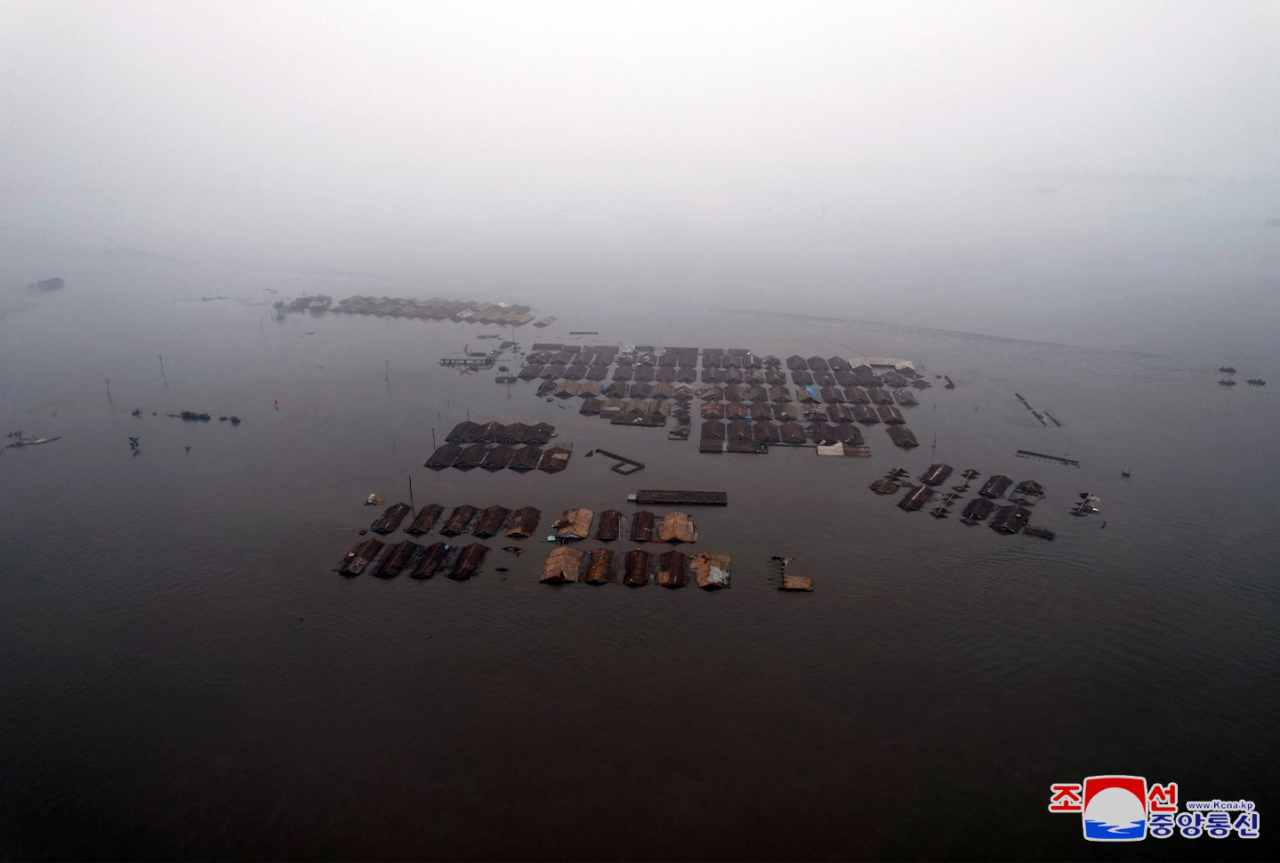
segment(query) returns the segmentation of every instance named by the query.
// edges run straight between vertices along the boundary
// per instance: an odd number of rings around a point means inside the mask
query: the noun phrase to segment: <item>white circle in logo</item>
[[[1111,787],[1100,792],[1092,797],[1084,813],[1084,819],[1088,821],[1099,822],[1110,828],[1127,828],[1146,819],[1145,807],[1142,801],[1129,790],[1118,787]]]

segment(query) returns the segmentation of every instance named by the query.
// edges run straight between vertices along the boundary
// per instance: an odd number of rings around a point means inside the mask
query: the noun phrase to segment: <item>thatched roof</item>
[[[693,557],[689,566],[696,578],[698,586],[704,589],[717,589],[729,587],[731,558],[727,555],[704,552]]]
[[[588,538],[591,524],[594,517],[593,511],[583,508],[574,508],[565,511],[563,515],[553,526],[558,528],[557,537],[561,539],[579,540]]]
[[[648,552],[641,550],[632,550],[626,554],[624,567],[625,571],[624,584],[633,587],[644,586],[647,582],[647,576],[650,565],[650,556]]]
[[[606,548],[597,548],[591,551],[587,570],[586,581],[591,584],[602,584],[614,582],[616,578],[613,563],[613,550]]]
[[[693,542],[697,540],[697,535],[692,517],[685,513],[679,512],[671,512],[663,516],[657,530],[657,539],[661,542]]]
[[[677,551],[669,551],[660,556],[659,563],[658,583],[664,587],[673,588],[679,588],[687,585],[687,556]]]
[[[655,526],[655,518],[652,512],[641,510],[632,515],[631,541],[636,542],[653,542]]]
[[[540,510],[531,506],[526,506],[515,511],[505,535],[512,538],[527,538],[536,532],[541,516]]]
[[[579,572],[586,553],[570,545],[562,545],[552,549],[544,565],[543,573],[539,579],[540,583],[570,583],[579,581]]]

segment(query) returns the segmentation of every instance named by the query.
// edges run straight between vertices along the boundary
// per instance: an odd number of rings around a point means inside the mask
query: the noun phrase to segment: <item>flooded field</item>
[[[921,446],[899,450],[880,425],[862,427],[870,458],[819,458],[812,448],[772,447],[767,455],[699,453],[697,399],[690,440],[579,414],[580,399],[537,399],[538,380],[496,385],[497,369],[462,373],[437,361],[494,346],[492,326],[301,312],[276,321],[269,303],[307,284],[297,275],[198,272],[154,263],[79,264],[62,291],[6,313],[0,324],[0,426],[61,440],[0,455],[0,643],[7,661],[0,682],[5,848],[14,857],[673,858],[1081,858],[1078,820],[1047,813],[1049,784],[1107,772],[1177,782],[1187,796],[1268,800],[1277,750],[1276,534],[1271,527],[1278,451],[1276,388],[1218,387],[1220,356],[1134,354],[811,317],[638,303],[608,312],[517,296],[551,327],[514,329],[517,342],[746,348],[758,354],[910,358],[933,385],[902,411]],[[727,507],[645,507],[693,513],[698,539],[681,550],[732,556],[730,590],[540,583],[552,520],[572,507],[632,514],[638,488],[726,491]],[[334,570],[385,506],[408,500],[411,475],[415,506],[540,508],[541,528],[527,540],[496,537],[474,579],[342,577]],[[897,466],[917,480],[933,461],[1046,486],[1031,522],[1057,532],[1053,542],[902,510],[868,486]],[[437,439],[465,420],[552,424],[575,453],[562,473],[425,469]],[[815,586],[812,593],[780,593],[776,555]],[[335,296],[407,293],[331,281],[313,288]],[[1148,853],[1202,859],[1204,845],[1173,839]],[[595,447],[644,463],[644,471],[621,476]],[[1070,511],[1084,492],[1100,496],[1099,514],[1077,519]],[[1015,457],[1019,449],[1077,460],[1080,467]],[[1237,841],[1212,846],[1215,857],[1257,853]],[[1248,372],[1275,378],[1275,358],[1253,359]],[[614,555],[634,549],[625,521]],[[1040,423],[1014,393],[1062,425]],[[212,415],[208,423],[169,417],[184,410]]]

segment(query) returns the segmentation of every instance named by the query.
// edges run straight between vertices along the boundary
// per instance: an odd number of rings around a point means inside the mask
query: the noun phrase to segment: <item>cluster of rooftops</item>
[[[477,467],[491,471],[507,469],[523,472],[537,469],[550,473],[558,472],[567,467],[572,451],[567,447],[541,448],[556,435],[555,427],[547,423],[527,424],[516,422],[505,424],[494,421],[484,424],[469,421],[459,422],[447,436],[444,444],[436,449],[424,466],[437,471],[452,467],[465,471]]]
[[[1054,532],[1041,528],[1027,528],[1032,512],[1021,504],[1030,505],[1046,496],[1045,487],[1037,481],[1027,480],[1015,485],[1008,476],[998,474],[989,477],[963,509],[961,520],[968,524],[976,524],[992,516],[989,526],[1001,533],[1016,533],[1025,529],[1027,533],[1049,539],[1054,539]],[[920,477],[921,485],[910,488],[896,505],[909,512],[920,510],[937,493],[936,489],[948,480],[954,470],[949,464],[932,464]],[[962,484],[953,487],[955,492],[943,494],[941,505],[933,510],[934,516],[943,517],[951,510],[947,508],[968,490],[970,482],[979,475],[976,471],[968,470],[962,473]],[[901,487],[900,477],[906,471],[899,469],[871,484],[870,489],[881,495],[895,494]],[[1007,496],[1010,504],[999,507],[994,501]]]
[[[436,298],[421,300],[398,298],[363,296],[354,296],[341,301],[330,309],[335,312],[441,320],[448,319],[457,322],[467,322],[485,324],[522,325],[534,319],[529,306],[477,301]]]
[[[467,533],[482,539],[503,535],[508,541],[527,539],[538,531],[542,511],[529,506],[513,511],[498,504],[483,510],[466,504],[455,507],[439,531],[446,540],[424,546],[410,539],[391,545],[377,539],[364,540],[346,554],[338,569],[343,575],[356,576],[367,570],[380,577],[391,578],[405,572],[415,579],[426,579],[445,569],[452,580],[465,580],[476,575],[490,548],[481,542],[455,546],[455,538]],[[617,582],[618,573],[613,550],[602,547],[587,553],[569,544],[590,538],[595,514],[591,510],[579,507],[567,510],[551,526],[557,544],[547,556],[539,581],[550,584],[585,582],[598,585]],[[689,556],[674,550],[659,554],[637,549],[626,552],[622,562],[623,583],[634,588],[647,584],[651,577],[662,586],[673,588],[685,587],[691,574],[700,587],[711,590],[730,586],[730,557],[710,552]],[[697,542],[698,536],[691,515],[674,511],[661,516],[642,510],[631,515],[630,541],[637,543],[677,544]],[[432,532],[444,513],[444,507],[434,503],[422,508],[405,531],[417,539]],[[393,504],[373,525],[373,532],[385,535],[395,532],[413,512],[408,503]],[[602,512],[594,539],[608,544],[621,538],[623,514],[613,509]],[[504,545],[505,550],[519,555],[524,549]]]
[[[589,346],[540,344],[533,346],[518,377],[529,381],[535,378],[602,381],[609,377],[616,382],[639,382],[759,384],[771,387],[791,382],[797,386],[890,387],[916,386],[923,389],[929,386],[908,361],[891,361],[898,365],[879,376],[863,357],[855,362],[836,356],[829,358],[791,356],[785,362],[790,375],[782,370],[783,361],[773,356],[760,357],[746,350],[667,348],[660,354],[654,351],[626,351],[614,346]],[[608,367],[616,363],[611,375]]]
[[[583,398],[580,413],[636,424],[663,424],[673,410],[670,400],[679,403],[702,399],[702,448],[708,452],[722,452],[726,441],[730,451],[763,452],[768,445],[802,445],[811,440],[818,445],[842,444],[861,449],[862,435],[851,423],[902,425],[906,422],[899,408],[919,405],[909,388],[923,389],[930,386],[909,361],[869,358],[847,359],[840,357],[761,357],[745,349],[666,348],[659,352],[646,345],[630,350],[613,346],[534,344],[518,377],[525,380],[543,379],[536,393],[541,397]],[[906,447],[918,445],[909,428],[889,431],[893,443]],[[803,418],[815,423],[807,432],[796,422]]]

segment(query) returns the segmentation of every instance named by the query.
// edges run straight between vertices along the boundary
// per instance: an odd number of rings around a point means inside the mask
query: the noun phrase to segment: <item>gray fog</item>
[[[115,3],[7,2],[0,7],[0,242],[107,256],[142,251],[205,266],[360,273],[379,293],[510,298],[553,311],[557,303],[659,302],[827,316],[1131,350],[1233,346],[1266,351],[1280,321],[1280,6],[1273,2],[1028,3]],[[29,253],[7,284],[50,276]]]

